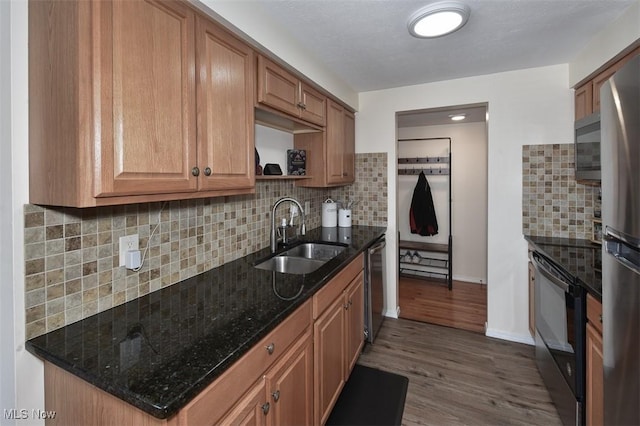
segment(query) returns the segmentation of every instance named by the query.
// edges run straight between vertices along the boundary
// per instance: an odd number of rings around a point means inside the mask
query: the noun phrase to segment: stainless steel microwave
[[[601,165],[600,142],[601,138],[600,119],[600,113],[597,112],[576,121],[575,122],[575,180],[601,181]]]

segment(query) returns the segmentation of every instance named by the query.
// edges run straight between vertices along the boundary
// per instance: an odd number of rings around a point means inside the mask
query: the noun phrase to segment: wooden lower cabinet
[[[302,337],[287,354],[283,355],[277,365],[266,374],[268,399],[271,409],[269,415],[269,424],[280,425],[311,425],[313,420],[313,341],[311,331]]]
[[[603,404],[604,394],[603,388],[604,384],[603,343],[602,328],[602,304],[589,294],[587,300],[586,348],[586,422],[587,426],[604,425],[604,408]]]
[[[267,426],[267,419],[270,409],[270,405],[266,399],[266,384],[264,379],[260,379],[257,383],[219,423],[212,423],[212,425],[216,424],[231,425],[246,425]]]
[[[340,281],[341,276],[327,285],[327,292],[333,291],[329,286],[342,286],[342,290],[330,305],[323,312],[314,324],[314,362],[315,400],[314,404],[315,416],[315,424],[325,424],[358,358],[364,344],[364,275],[361,267],[356,275],[345,288],[344,281]]]
[[[315,323],[314,327],[315,389],[315,400],[316,424],[324,424],[328,417],[345,383],[345,319],[344,297],[339,297],[334,302]]]
[[[347,313],[347,319],[346,324],[348,333],[346,337],[347,338],[346,349],[346,364],[347,372],[351,371],[355,365],[358,359],[364,345],[364,274],[360,273],[350,285],[346,292],[347,302],[348,306]]]

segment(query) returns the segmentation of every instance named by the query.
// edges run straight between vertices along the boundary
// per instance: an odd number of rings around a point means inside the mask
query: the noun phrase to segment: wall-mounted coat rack
[[[430,164],[436,164],[449,165],[450,161],[450,157],[441,157],[416,157],[398,158],[398,164],[401,165]],[[398,168],[398,175],[418,175],[422,171],[426,175],[449,175],[450,171],[448,166],[441,167],[413,168]]]
[[[442,278],[450,290],[452,289],[452,250],[453,246],[452,235],[452,205],[451,176],[448,180],[448,215],[449,235],[447,244],[437,244],[422,242],[403,240],[399,237],[399,271],[401,275],[429,279],[436,277]],[[421,171],[426,175],[451,175],[451,138],[447,137],[441,138],[398,139],[398,142],[409,141],[448,140],[449,144],[449,155],[445,157],[406,157],[398,158],[398,165],[418,165],[423,164],[434,165],[429,167],[403,168],[398,168],[398,175],[419,175]]]

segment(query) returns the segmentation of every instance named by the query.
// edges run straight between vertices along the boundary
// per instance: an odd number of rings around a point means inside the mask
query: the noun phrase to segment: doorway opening
[[[431,109],[396,112],[397,156],[397,211],[399,238],[399,295],[400,317],[484,333],[487,319],[487,149],[488,145],[487,126],[488,104],[472,104]],[[424,223],[431,223],[431,210],[435,215],[435,228],[424,229]],[[457,121],[453,120],[456,116],[465,118]]]

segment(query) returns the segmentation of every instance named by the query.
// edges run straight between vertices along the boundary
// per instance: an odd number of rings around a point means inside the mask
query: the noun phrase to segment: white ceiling
[[[438,0],[237,0],[251,4],[259,14],[279,25],[296,41],[357,92],[383,89],[570,62],[586,45],[595,34],[621,16],[627,8],[640,0],[461,0],[471,8],[470,19],[461,30],[444,37],[432,39],[416,39],[407,32],[407,21],[416,10]]]

